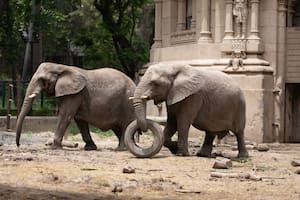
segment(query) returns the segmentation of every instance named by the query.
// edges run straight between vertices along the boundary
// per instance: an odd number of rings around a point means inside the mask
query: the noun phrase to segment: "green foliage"
[[[147,39],[144,34],[139,30],[146,21],[141,21],[141,17],[145,11],[145,7],[149,7],[153,10],[153,0],[72,0],[68,1],[54,0],[42,1],[40,12],[34,19],[35,24],[34,29],[39,35],[40,42],[42,45],[42,60],[47,61],[60,62],[66,64],[72,64],[71,58],[74,54],[71,48],[73,46],[80,47],[83,51],[84,55],[83,60],[83,67],[89,69],[104,67],[111,67],[116,68],[124,72],[132,78],[137,70],[145,63],[149,61],[149,49],[152,42],[152,36],[153,29],[147,32],[151,32]],[[32,19],[31,12],[31,5],[34,0],[3,0],[5,5],[0,11],[0,73],[10,74],[13,71],[17,71],[19,75],[22,69],[25,48],[25,44],[20,34],[20,31],[27,31],[29,23]],[[154,13],[151,11],[150,19],[146,19],[147,22],[154,18]],[[62,58],[59,61],[55,60],[58,56]],[[153,28],[153,21],[151,27]]]
[[[106,131],[102,131],[101,129],[91,126],[90,128],[90,132],[96,133],[97,134],[101,137],[110,137],[115,135],[113,131],[111,130]],[[69,128],[69,132],[71,135],[75,135],[79,133],[80,133],[80,131],[76,125],[74,124],[73,126],[72,124]]]

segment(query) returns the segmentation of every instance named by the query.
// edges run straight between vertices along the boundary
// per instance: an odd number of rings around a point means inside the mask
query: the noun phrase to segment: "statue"
[[[235,36],[239,38],[245,38],[247,26],[247,14],[248,16],[247,7],[247,0],[234,0],[233,17],[234,15],[236,35]]]
[[[236,51],[232,52],[232,57],[229,61],[228,65],[225,68],[225,70],[231,67],[235,71],[241,69],[239,68],[244,69],[244,65],[243,60],[247,57],[245,52],[243,51]]]

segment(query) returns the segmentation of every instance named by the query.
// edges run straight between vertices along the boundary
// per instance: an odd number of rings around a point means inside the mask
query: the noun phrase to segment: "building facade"
[[[204,68],[208,70],[221,70],[233,77],[239,84],[244,92],[246,99],[247,119],[245,133],[247,139],[259,142],[300,142],[300,26],[300,4],[300,0],[155,0],[155,41],[151,49],[151,63],[166,62],[178,62],[187,63],[196,68]]]

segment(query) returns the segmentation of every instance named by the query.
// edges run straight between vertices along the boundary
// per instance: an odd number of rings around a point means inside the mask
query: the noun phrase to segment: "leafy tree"
[[[135,73],[142,64],[148,62],[149,52],[149,47],[152,40],[145,39],[141,39],[139,30],[140,18],[143,12],[144,6],[153,2],[149,0],[114,0],[110,1],[106,0],[72,0],[68,1],[54,0],[42,1],[39,15],[35,19],[34,31],[38,33],[42,50],[43,60],[57,62],[67,64],[75,64],[72,48],[80,47],[84,53],[83,61],[83,67],[90,69],[104,67],[112,67],[117,68],[125,73],[134,79]],[[24,56],[25,44],[20,35],[20,30],[27,31],[31,18],[31,3],[35,0],[1,0],[0,5],[0,62],[1,70],[5,69],[5,73],[13,72],[15,78],[22,70],[23,60]]]
[[[136,34],[136,27],[139,23],[139,19],[142,13],[144,5],[150,1],[144,0],[94,0],[94,4],[96,8],[100,13],[102,17],[103,28],[107,30],[112,40],[118,61],[120,62],[122,69],[127,75],[133,79],[135,79],[135,75],[140,65],[148,61],[148,48],[146,47],[144,42],[142,42]]]

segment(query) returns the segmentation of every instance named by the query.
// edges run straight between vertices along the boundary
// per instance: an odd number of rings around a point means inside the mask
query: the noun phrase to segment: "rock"
[[[261,181],[262,179],[263,178],[259,176],[254,174],[250,174],[249,179],[255,181]]]
[[[295,171],[295,175],[296,174],[300,175],[300,169],[299,169]]]
[[[268,151],[269,150],[269,146],[266,144],[258,144],[256,148],[258,151]]]
[[[135,168],[134,168],[130,166],[125,166],[123,169],[123,173],[129,173],[127,174],[135,173]]]
[[[0,146],[3,146],[3,142],[0,142]]]
[[[27,161],[33,161],[33,158],[31,157],[25,158]]]
[[[114,188],[112,190],[113,193],[122,192],[123,192],[123,188],[120,186],[114,186]]]
[[[300,160],[293,160],[292,162],[291,160],[291,165],[295,167],[300,166]]]
[[[251,144],[247,144],[246,147],[247,150],[252,150],[256,148],[256,146]],[[236,146],[231,146],[232,151],[237,151],[238,149],[238,147]]]
[[[230,159],[217,157],[215,162],[213,166],[214,169],[228,169],[232,167],[232,161]]]

